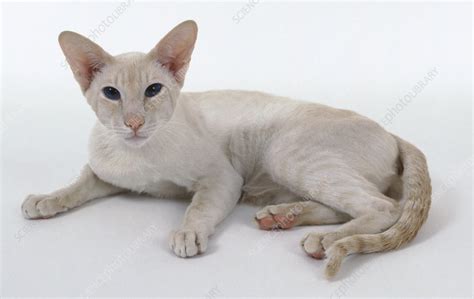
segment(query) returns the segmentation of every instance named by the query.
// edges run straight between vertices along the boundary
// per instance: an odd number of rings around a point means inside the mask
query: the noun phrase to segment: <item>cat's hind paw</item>
[[[328,250],[335,241],[341,238],[337,232],[331,232],[327,233],[310,233],[305,236],[301,242],[303,249],[307,254],[316,259],[322,259],[326,258],[326,250]]]
[[[320,260],[325,258],[326,257],[325,252],[325,250],[323,246],[322,241],[324,237],[324,234],[314,233],[310,233],[305,236],[301,242],[301,246],[302,246],[304,251],[310,256],[316,259]]]
[[[260,229],[264,230],[281,229],[287,229],[291,228],[295,226],[297,213],[291,210],[291,206],[283,204],[279,205],[272,205],[264,207],[264,208],[256,213],[255,219],[258,224]]]
[[[24,201],[21,207],[22,212],[23,216],[27,219],[34,219],[49,218],[59,213],[67,210],[68,209],[60,204],[59,198],[53,196],[47,195],[29,195]]]

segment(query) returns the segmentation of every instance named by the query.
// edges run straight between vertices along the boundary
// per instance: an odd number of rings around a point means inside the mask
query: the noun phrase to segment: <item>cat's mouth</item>
[[[132,135],[133,136],[125,137],[124,139],[127,144],[137,147],[142,145],[148,140],[148,136]]]

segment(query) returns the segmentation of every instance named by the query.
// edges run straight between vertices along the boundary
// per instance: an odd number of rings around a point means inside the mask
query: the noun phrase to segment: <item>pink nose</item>
[[[134,132],[135,133],[142,127],[145,121],[143,117],[135,115],[126,119],[124,123],[127,127],[131,128]]]

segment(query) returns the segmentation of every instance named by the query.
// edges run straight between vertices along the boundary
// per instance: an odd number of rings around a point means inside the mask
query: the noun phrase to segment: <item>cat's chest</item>
[[[115,136],[107,133],[101,126],[97,126],[91,136],[89,146],[89,165],[97,176],[104,181],[125,189],[152,194],[161,194],[162,189],[167,189],[166,194],[175,193],[175,188],[169,188],[170,184],[190,192],[196,181],[206,175],[206,171],[213,168],[219,162],[215,161],[219,153],[219,147],[206,142],[199,142],[194,139],[192,134],[173,134],[174,139],[156,136],[150,138],[146,144],[135,148],[124,146],[122,141]],[[220,160],[224,159],[224,155],[220,155]],[[177,136],[184,140],[176,140]]]
[[[147,192],[152,193],[160,181],[166,180],[163,174],[159,171],[160,167],[154,163],[152,163],[148,157],[136,153],[126,152],[118,150],[114,151],[96,149],[91,151],[89,162],[90,166],[96,175],[103,180],[117,186],[138,192]]]

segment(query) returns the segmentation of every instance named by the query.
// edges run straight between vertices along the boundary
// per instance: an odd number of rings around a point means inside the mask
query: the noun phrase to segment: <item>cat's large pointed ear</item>
[[[185,74],[189,65],[196,40],[198,30],[197,25],[192,19],[179,24],[168,33],[148,54],[154,59],[170,70],[179,84],[182,85],[184,81]]]
[[[100,71],[101,68],[112,61],[113,57],[106,52],[99,46],[87,38],[79,34],[69,31],[65,31],[60,34],[58,39],[63,52],[73,72],[75,78],[78,82],[83,92],[85,92],[89,87],[96,73]]]

